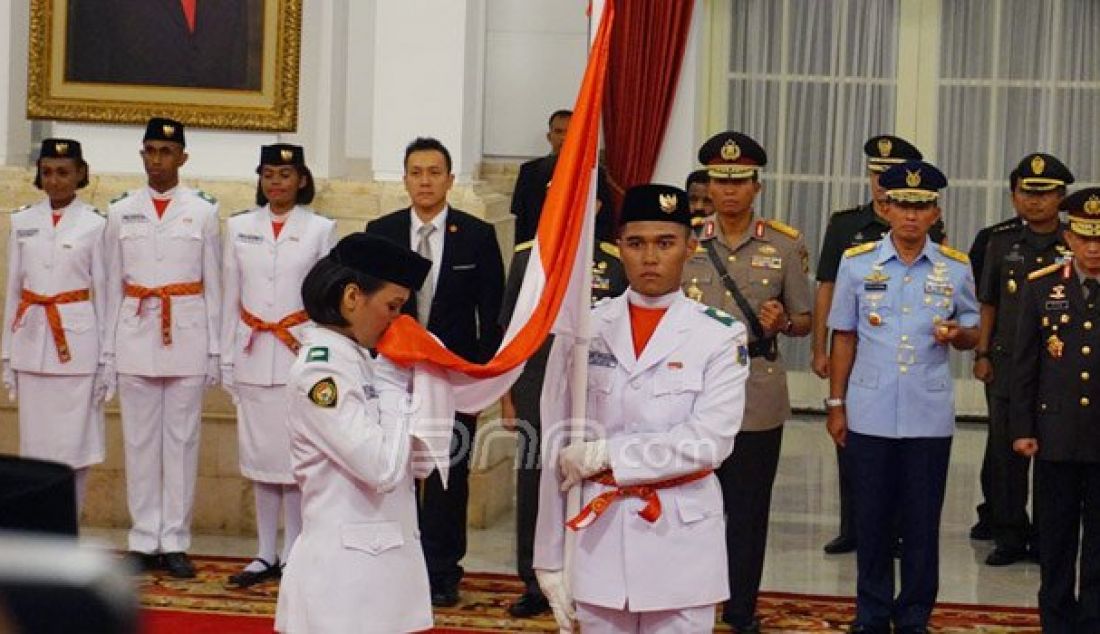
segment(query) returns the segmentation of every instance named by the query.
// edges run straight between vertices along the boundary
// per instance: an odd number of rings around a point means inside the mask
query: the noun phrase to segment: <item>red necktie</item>
[[[195,29],[196,11],[196,6],[197,0],[181,0],[181,3],[185,18],[190,32],[194,33]]]

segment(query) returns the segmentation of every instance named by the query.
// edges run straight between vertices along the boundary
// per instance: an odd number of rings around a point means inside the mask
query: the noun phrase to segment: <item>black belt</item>
[[[749,343],[747,347],[750,358],[763,357],[774,361],[777,356],[777,341],[775,337],[768,337],[770,338],[759,339]]]

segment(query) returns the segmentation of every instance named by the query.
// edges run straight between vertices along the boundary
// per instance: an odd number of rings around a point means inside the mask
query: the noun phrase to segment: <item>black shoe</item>
[[[256,558],[254,561],[258,562],[265,567],[259,571],[255,571],[243,570],[237,574],[231,575],[228,579],[229,583],[239,588],[246,588],[271,579],[276,579],[282,576],[282,568],[278,562],[271,564],[260,558]]]
[[[911,626],[907,627],[894,628],[895,634],[928,634],[929,630],[923,626]]]
[[[508,612],[512,617],[519,618],[528,618],[550,612],[551,608],[547,599],[541,592],[537,592],[527,591],[515,602],[508,607]]]
[[[435,607],[453,607],[459,603],[459,595],[457,586],[446,586],[448,587],[431,588],[431,604]]]
[[[822,550],[827,554],[843,554],[855,551],[857,544],[855,539],[845,535],[839,535],[826,544]]]
[[[850,626],[849,631],[852,634],[890,634],[891,630],[889,626],[882,626],[880,627],[865,625],[854,624]]]
[[[183,579],[195,578],[196,574],[194,566],[188,557],[185,552],[170,552],[163,555],[163,564],[165,569],[171,577]]]
[[[141,573],[155,571],[162,568],[162,556],[158,553],[145,553],[137,551],[128,551],[125,556],[131,563],[131,565]]]
[[[993,532],[991,526],[981,521],[979,521],[970,528],[969,535],[971,540],[988,541],[993,539]]]
[[[760,634],[761,630],[761,624],[759,619],[754,618],[752,621],[744,625],[731,625],[731,629],[734,634]]]
[[[1028,556],[1026,549],[1015,549],[997,546],[991,551],[985,560],[985,564],[989,566],[1007,566],[1025,560]]]

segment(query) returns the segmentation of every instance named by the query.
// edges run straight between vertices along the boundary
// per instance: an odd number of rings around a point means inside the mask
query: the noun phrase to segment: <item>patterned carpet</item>
[[[147,631],[154,633],[175,631],[270,632],[277,598],[277,583],[271,582],[243,590],[225,588],[225,579],[248,561],[236,558],[203,556],[194,558],[199,578],[192,580],[177,580],[158,574],[145,574],[140,579],[141,602],[146,611]],[[474,573],[466,575],[461,587],[462,602],[454,608],[435,610],[436,633],[455,632],[555,632],[556,627],[550,615],[530,620],[515,620],[507,615],[506,608],[522,591],[522,583],[513,576]],[[850,598],[767,592],[761,598],[759,609],[765,632],[845,632],[853,616],[854,606]],[[994,634],[1040,632],[1037,613],[1033,609],[953,604],[940,604],[933,615],[931,631]],[[725,626],[718,626],[716,632],[729,631]]]

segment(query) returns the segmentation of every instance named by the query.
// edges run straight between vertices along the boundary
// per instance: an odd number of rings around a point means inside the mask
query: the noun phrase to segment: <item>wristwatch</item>
[[[827,409],[830,408],[840,407],[845,405],[845,399],[838,397],[824,399],[824,404]]]

